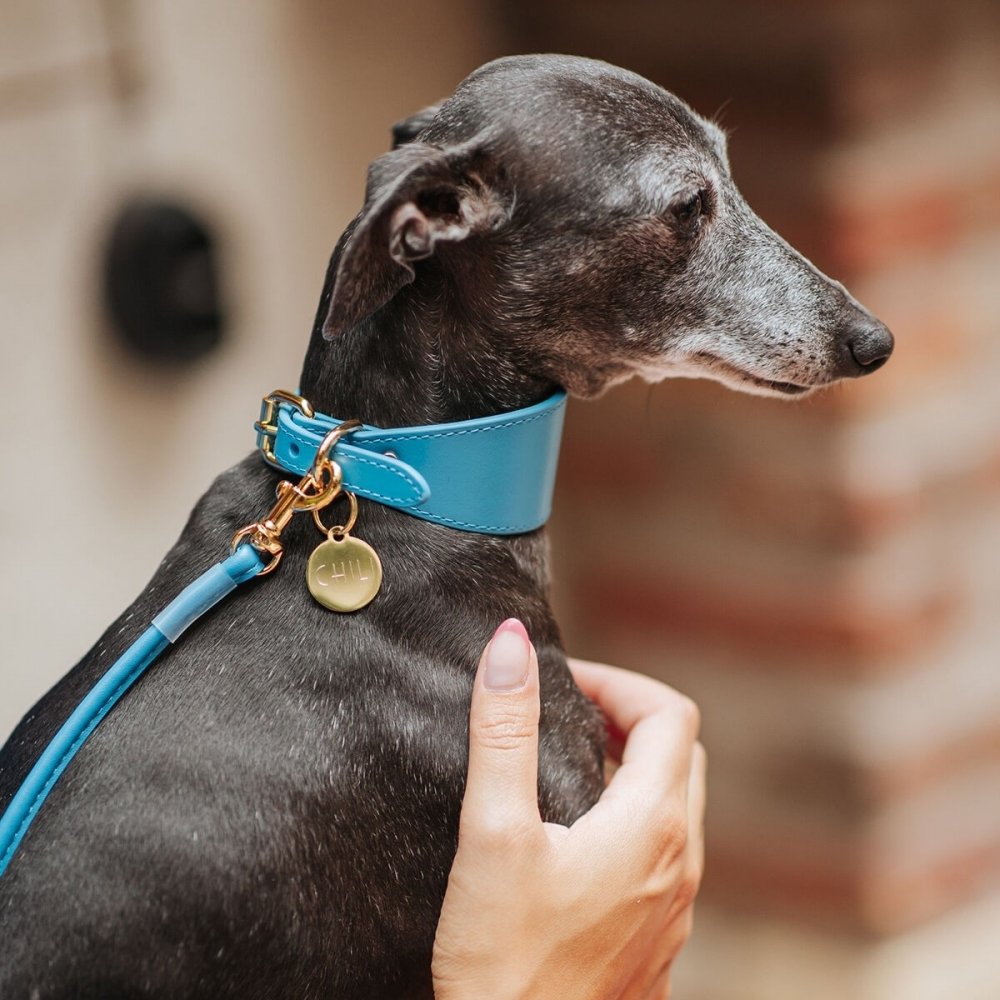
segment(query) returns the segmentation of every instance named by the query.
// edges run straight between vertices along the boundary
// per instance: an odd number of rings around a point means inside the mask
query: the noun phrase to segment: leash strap
[[[240,585],[257,576],[265,566],[254,545],[242,544],[226,559],[210,568],[187,587],[154,618],[152,623],[96,683],[53,737],[10,802],[0,821],[0,877],[5,872],[13,856],[54,785],[92,732],[125,693],[168,646],[177,640],[187,628]]]
[[[550,515],[567,396],[561,389],[542,402],[516,411],[458,422],[387,429],[364,425],[337,447],[337,462],[343,470],[343,489],[426,520],[466,531],[503,535],[524,533],[541,527]],[[339,420],[315,411],[292,393],[277,391],[265,398],[257,425],[258,445],[268,463],[287,472],[303,475],[312,465],[319,445]]]

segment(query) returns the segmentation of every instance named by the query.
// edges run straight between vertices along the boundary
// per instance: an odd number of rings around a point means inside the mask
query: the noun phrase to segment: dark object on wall
[[[103,281],[106,307],[113,331],[131,352],[151,360],[184,363],[200,358],[218,345],[225,330],[225,314],[220,302],[216,241],[206,224],[186,208],[172,202],[142,199],[126,204],[112,224],[105,252]]]

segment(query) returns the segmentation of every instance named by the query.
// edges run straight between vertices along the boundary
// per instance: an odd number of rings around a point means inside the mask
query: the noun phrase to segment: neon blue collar
[[[386,429],[366,425],[337,444],[332,458],[343,468],[344,489],[428,521],[467,531],[503,535],[533,531],[545,524],[550,512],[567,394],[560,389],[541,403],[508,413],[451,423]],[[302,476],[311,466],[323,437],[342,421],[317,412],[308,417],[297,404],[270,396],[266,400],[257,425],[258,445],[269,465]]]

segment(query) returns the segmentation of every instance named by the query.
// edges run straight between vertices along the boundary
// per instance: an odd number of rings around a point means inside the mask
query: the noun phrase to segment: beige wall
[[[491,54],[491,38],[477,5],[450,0],[423,3],[273,2],[266,0],[154,0],[133,4],[59,0],[7,0],[0,15],[0,257],[5,422],[0,580],[0,739],[50,684],[78,659],[145,583],[213,476],[249,451],[258,396],[277,386],[294,387],[329,251],[361,200],[366,163],[388,147],[390,123],[449,92],[457,81]],[[133,190],[184,195],[216,222],[224,239],[226,276],[235,320],[225,347],[198,368],[167,372],[131,363],[103,338],[94,290],[102,225],[119,199]]]

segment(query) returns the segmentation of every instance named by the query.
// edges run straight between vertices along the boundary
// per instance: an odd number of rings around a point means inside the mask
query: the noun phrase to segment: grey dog
[[[519,616],[537,645],[543,684],[539,795],[544,818],[568,824],[591,806],[602,791],[602,720],[571,680],[547,598],[547,554],[543,531],[505,538],[463,533],[364,500],[360,524],[386,565],[383,591],[368,609],[334,616],[311,601],[297,572],[252,583],[203,620],[144,677],[97,730],[57,785],[0,885],[0,994],[5,998],[430,998],[430,948],[456,840],[464,778],[471,681],[480,652],[501,618]],[[301,391],[322,411],[387,427],[462,419],[528,406],[561,387],[586,398],[627,377],[707,376],[749,392],[790,397],[879,368],[893,349],[889,330],[767,227],[744,202],[730,176],[723,132],[657,85],[604,63],[557,55],[503,58],[471,74],[448,101],[396,126],[397,147],[371,164],[364,207],[334,250],[301,378]],[[144,592],[78,665],[28,713],[0,755],[0,807],[6,803],[52,733],[92,683],[170,597],[219,557],[233,531],[270,507],[278,475],[253,455],[217,477]],[[311,526],[291,525],[286,561],[303,563],[316,538]]]

